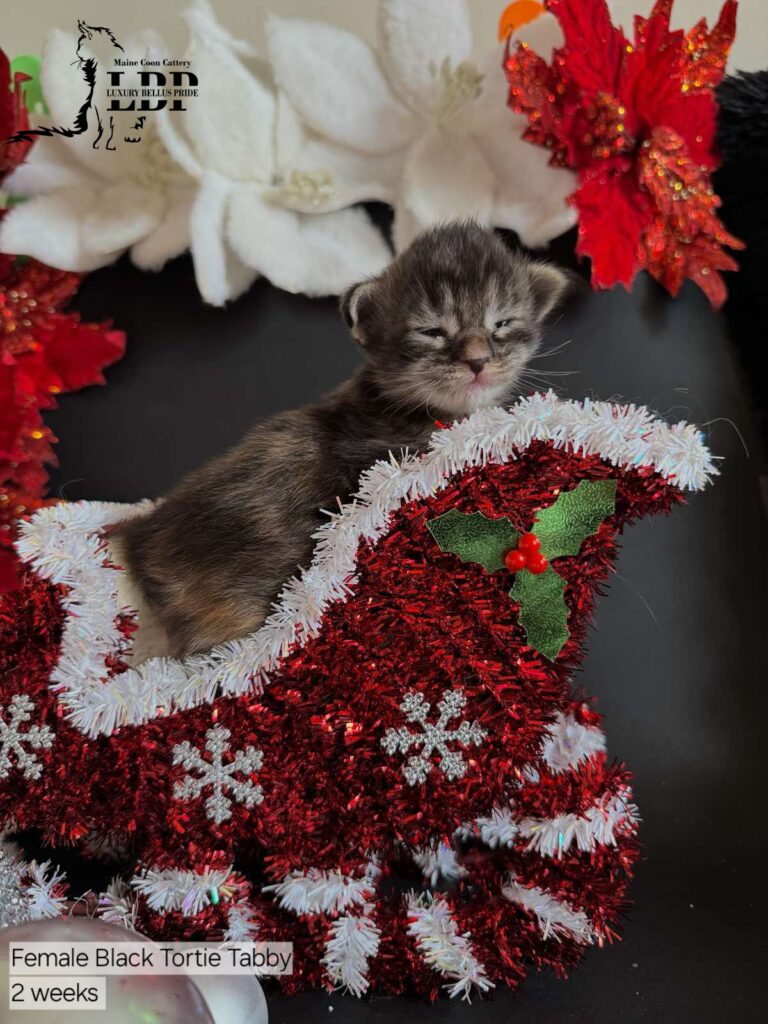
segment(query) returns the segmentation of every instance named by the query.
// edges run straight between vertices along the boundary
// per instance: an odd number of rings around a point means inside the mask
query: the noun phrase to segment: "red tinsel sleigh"
[[[445,982],[453,995],[519,982],[530,964],[563,973],[589,945],[610,939],[624,905],[628,875],[637,855],[637,821],[626,768],[607,760],[598,715],[571,695],[569,677],[579,661],[594,599],[607,578],[620,530],[631,521],[681,502],[683,489],[701,489],[715,470],[698,433],[687,425],[668,426],[635,407],[560,401],[551,394],[524,399],[509,411],[490,409],[436,435],[424,456],[374,466],[361,482],[360,497],[323,527],[311,566],[287,585],[271,618],[257,634],[182,662],[158,660],[127,666],[136,622],[119,595],[122,572],[109,558],[107,526],[147,507],[84,503],[45,509],[24,526],[18,549],[27,564],[19,590],[6,598],[0,618],[0,821],[38,831],[51,846],[76,844],[85,856],[106,839],[134,861],[126,881],[100,894],[99,913],[159,937],[286,940],[294,942],[294,975],[281,980],[288,991],[319,984],[342,986],[359,995],[373,987],[434,997]],[[59,889],[51,885],[49,913],[60,905]]]

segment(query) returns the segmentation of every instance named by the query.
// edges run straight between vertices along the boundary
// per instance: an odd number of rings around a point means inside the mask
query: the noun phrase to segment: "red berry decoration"
[[[534,575],[538,575],[544,572],[548,567],[549,563],[545,556],[539,552],[533,552],[527,556],[525,568]]]
[[[518,542],[518,549],[528,555],[539,551],[541,543],[539,538],[536,534],[528,532],[521,535]]]
[[[505,557],[505,566],[512,572],[516,572],[525,567],[527,562],[527,557],[525,551],[518,549],[513,549],[508,552]]]

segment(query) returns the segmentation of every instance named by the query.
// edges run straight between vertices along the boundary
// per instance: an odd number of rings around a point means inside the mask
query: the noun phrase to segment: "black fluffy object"
[[[726,227],[746,244],[746,250],[735,254],[741,271],[728,276],[729,297],[725,310],[734,336],[740,348],[761,418],[764,432],[768,438],[768,377],[758,369],[765,357],[765,338],[768,321],[768,152],[768,69],[754,72],[742,72],[726,77],[716,91],[720,109],[718,119],[718,142],[723,162],[714,179],[715,188],[723,203],[721,215]]]

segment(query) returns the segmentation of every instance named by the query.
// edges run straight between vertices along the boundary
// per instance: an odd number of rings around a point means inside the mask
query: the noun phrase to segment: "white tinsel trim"
[[[469,933],[460,934],[447,902],[439,894],[411,894],[407,898],[408,915],[409,919],[408,932],[414,938],[425,961],[431,968],[447,977],[452,983],[446,986],[451,997],[461,994],[463,998],[469,1000],[473,984],[484,993],[495,985],[487,978],[484,966],[478,961],[473,952]]]
[[[490,816],[479,817],[475,823],[475,827],[470,826],[464,831],[467,836],[478,835],[482,842],[493,849],[503,846],[511,847],[519,830],[519,823],[515,820],[511,807],[493,807]]]
[[[436,887],[440,881],[454,882],[467,875],[466,869],[458,862],[455,850],[448,842],[442,841],[435,849],[427,848],[414,851],[413,860],[421,869],[426,882],[432,887]]]
[[[230,904],[227,915],[227,927],[223,934],[224,941],[234,943],[255,941],[258,931],[258,927],[255,920],[255,911],[245,900]]]
[[[586,726],[578,722],[573,715],[559,713],[555,720],[548,728],[542,751],[543,759],[554,773],[559,773],[574,767],[594,754],[604,752],[606,747],[604,733],[598,728]]]
[[[50,860],[39,864],[33,860],[26,867],[25,873],[26,877],[25,891],[30,919],[34,920],[58,917],[62,915],[66,902],[65,896],[56,894],[55,890],[66,879],[62,869],[52,868]]]
[[[352,908],[365,906],[374,886],[377,869],[373,864],[361,878],[334,871],[311,869],[307,872],[293,871],[282,882],[262,887],[262,892],[275,894],[283,908],[299,916],[326,913],[341,913]]]
[[[583,945],[591,944],[594,940],[593,930],[586,914],[569,906],[566,902],[560,901],[544,890],[535,886],[526,887],[522,885],[512,876],[508,882],[502,889],[502,895],[507,899],[530,911],[536,916],[543,939],[565,937],[570,938]]]
[[[321,961],[331,982],[337,987],[347,990],[359,998],[369,989],[368,967],[370,960],[377,955],[380,941],[380,931],[370,917],[371,906],[367,905],[361,914],[342,916],[332,922],[329,935],[325,948],[325,953]]]
[[[135,931],[137,908],[136,896],[131,890],[130,886],[120,877],[114,877],[110,882],[107,890],[99,894],[96,915],[105,922],[121,926],[131,931]]]
[[[130,884],[145,898],[150,909],[162,912],[181,911],[184,916],[195,916],[208,906],[230,898],[234,889],[229,883],[232,871],[231,867],[226,869],[205,868],[202,872],[175,869],[161,870],[146,869],[143,873],[132,878]]]
[[[604,794],[583,816],[570,813],[550,819],[524,818],[519,823],[519,835],[529,840],[527,850],[537,852],[544,857],[561,857],[574,845],[582,852],[589,852],[597,845],[616,846],[616,833],[623,831],[635,832],[639,818],[636,806],[628,801],[624,795]]]
[[[4,840],[0,834],[0,928],[25,921],[61,917],[66,902],[62,884],[65,880],[64,872],[57,868],[52,868],[50,860],[39,864],[35,861],[25,862],[15,844]]]
[[[432,437],[431,446],[423,455],[380,461],[363,474],[359,494],[317,532],[315,553],[310,567],[287,582],[265,624],[252,635],[182,661],[156,658],[107,680],[103,656],[120,650],[121,641],[114,624],[117,601],[113,570],[103,567],[103,543],[95,534],[108,524],[146,512],[151,505],[123,506],[100,503],[61,505],[42,510],[20,528],[19,553],[45,577],[70,587],[61,656],[51,679],[72,725],[89,735],[110,734],[117,726],[142,723],[158,716],[209,702],[218,694],[237,695],[262,688],[292,646],[318,634],[326,608],[335,600],[345,600],[355,585],[356,555],[362,538],[374,544],[389,528],[390,514],[403,503],[439,492],[453,475],[472,466],[510,461],[535,439],[604,459],[612,465],[652,467],[682,489],[700,490],[718,472],[698,430],[684,423],[669,425],[653,417],[646,408],[607,403],[562,401],[551,393],[521,399],[509,412],[499,408],[483,410]]]

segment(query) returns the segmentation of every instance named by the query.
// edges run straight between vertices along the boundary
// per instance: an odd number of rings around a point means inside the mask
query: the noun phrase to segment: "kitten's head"
[[[557,267],[509,250],[495,233],[472,222],[457,222],[426,230],[377,277],[350,288],[341,300],[341,312],[369,361],[382,392],[403,410],[423,408],[428,414],[459,418],[485,406],[502,403],[513,395],[520,375],[542,340],[544,322],[567,290],[569,277]]]

